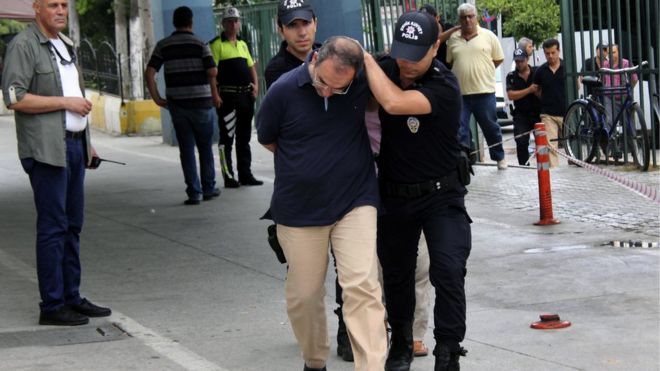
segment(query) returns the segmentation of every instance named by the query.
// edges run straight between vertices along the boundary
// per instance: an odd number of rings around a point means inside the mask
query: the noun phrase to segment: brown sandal
[[[413,353],[415,357],[418,357],[427,356],[429,351],[427,347],[423,342],[422,340],[415,340],[413,343]]]

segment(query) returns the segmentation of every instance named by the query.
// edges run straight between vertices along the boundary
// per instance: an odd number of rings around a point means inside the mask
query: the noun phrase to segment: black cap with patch
[[[310,21],[314,18],[314,13],[312,8],[308,1],[302,0],[281,0],[278,5],[278,18],[283,25],[287,25],[297,19],[301,19],[306,21]]]
[[[421,60],[427,53],[429,49],[438,39],[438,24],[434,18],[425,12],[414,11],[403,14],[397,21],[394,31],[394,37],[390,54],[392,58],[403,59],[414,62]]]

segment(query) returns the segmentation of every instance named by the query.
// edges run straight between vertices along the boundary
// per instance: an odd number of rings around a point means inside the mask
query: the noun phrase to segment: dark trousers
[[[539,116],[518,114],[513,116],[514,136],[516,136],[534,129],[534,125],[539,122],[541,122]],[[528,146],[529,148],[530,133],[516,138],[515,141],[516,143],[517,157],[519,165],[523,165],[526,164],[529,158]]]
[[[220,150],[224,152],[224,158],[226,162],[226,169],[222,163],[223,176],[233,178],[232,152],[233,142],[235,137],[236,145],[237,171],[239,180],[252,177],[251,168],[251,156],[250,141],[252,129],[252,120],[254,113],[254,100],[250,92],[237,94],[231,93],[220,93],[223,103],[218,110],[220,135]]]
[[[388,321],[394,326],[412,326],[415,306],[415,273],[418,243],[423,229],[429,250],[430,266],[429,275],[436,294],[434,309],[434,335],[437,342],[449,344],[454,349],[464,339],[466,328],[466,304],[464,287],[467,261],[471,248],[471,221],[463,206],[447,206],[447,198],[437,192],[412,199],[382,197],[385,213],[378,218],[378,256],[382,266]],[[454,202],[458,205],[463,205],[462,196],[456,195]]]
[[[170,112],[179,147],[181,164],[188,197],[194,199],[200,199],[202,194],[213,194],[215,187],[215,170],[213,156],[213,121],[212,108],[185,108],[170,103]],[[200,176],[198,177],[195,154],[195,145],[199,155]]]
[[[81,139],[71,139],[67,138],[67,167],[58,167],[39,162],[31,158],[21,160],[22,166],[29,177],[33,192],[37,215],[37,233],[36,250],[37,272],[41,300],[40,307],[43,312],[55,311],[64,305],[78,304],[81,300],[79,292],[81,273],[79,254],[79,236],[83,223],[85,160],[83,143]]]

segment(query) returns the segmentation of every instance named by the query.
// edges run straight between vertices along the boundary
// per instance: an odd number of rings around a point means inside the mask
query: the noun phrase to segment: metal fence
[[[106,41],[101,42],[96,49],[88,39],[82,39],[78,51],[86,87],[98,90],[102,92],[117,95],[121,97],[123,102],[123,95],[121,87],[122,83],[122,79],[119,58],[113,46]]]
[[[582,61],[593,56],[598,43],[618,44],[619,60],[625,58],[635,65],[648,60],[648,66],[642,69],[639,78],[640,83],[635,87],[636,98],[645,113],[646,122],[651,132],[651,144],[653,149],[660,148],[658,120],[653,113],[656,102],[652,97],[657,96],[660,83],[659,65],[660,61],[660,50],[658,46],[660,35],[658,23],[660,16],[660,2],[656,0],[561,0],[562,30],[571,30],[562,33],[563,55],[569,81],[567,85],[567,95],[569,102],[577,98],[579,94],[577,77],[595,73],[591,71],[581,72]],[[656,152],[652,151],[652,165],[657,165]],[[611,47],[607,58],[612,60]]]

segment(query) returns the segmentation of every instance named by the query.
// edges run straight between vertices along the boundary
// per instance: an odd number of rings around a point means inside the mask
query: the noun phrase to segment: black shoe
[[[437,344],[433,352],[435,358],[435,362],[434,371],[460,371],[460,367],[459,360],[460,356],[466,356],[467,350],[459,346],[458,346],[456,351],[452,351],[448,345],[444,344]]]
[[[252,176],[250,176],[246,178],[240,180],[240,184],[242,185],[251,186],[258,186],[263,185],[263,181],[258,180]]]
[[[354,357],[346,326],[343,320],[342,308],[338,308],[334,311],[338,318],[337,345],[337,355],[341,357],[344,361],[349,362],[354,362]]]
[[[391,339],[391,343],[385,366],[385,371],[409,371],[413,360],[413,346],[412,323],[396,324],[390,323],[392,330]]]
[[[51,312],[40,312],[39,323],[41,325],[72,326],[83,325],[88,323],[90,318],[77,312],[66,306],[64,306],[59,309]]]
[[[211,193],[205,194],[203,196],[203,200],[206,201],[212,200],[212,199],[217,197],[220,196],[221,192],[218,188],[214,188],[214,189]]]
[[[232,178],[225,178],[224,181],[224,187],[227,188],[238,188],[240,187],[240,183],[236,180]]]
[[[89,317],[105,317],[111,315],[111,311],[109,308],[98,306],[94,304],[86,299],[82,299],[80,303],[76,305],[70,305],[71,309],[76,312]]]
[[[326,367],[320,368],[311,368],[305,365],[303,371],[327,371]]]
[[[190,198],[184,201],[184,205],[198,205],[200,204],[200,200],[198,199]]]

